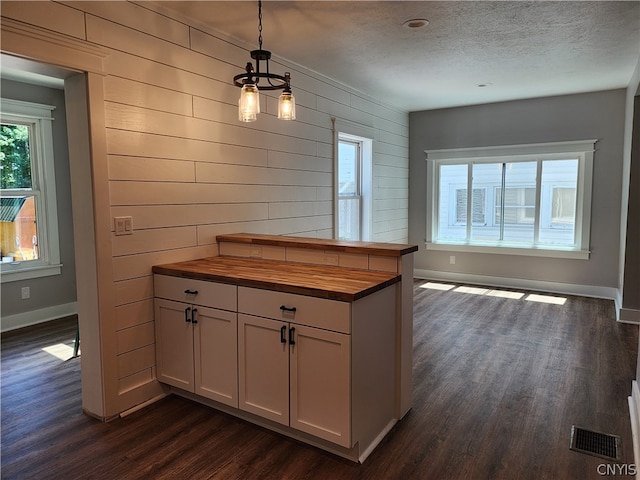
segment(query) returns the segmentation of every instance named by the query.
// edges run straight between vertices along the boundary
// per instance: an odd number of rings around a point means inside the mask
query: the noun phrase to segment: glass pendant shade
[[[285,91],[279,96],[278,107],[278,119],[285,120],[296,120],[296,111],[295,98],[290,91]]]
[[[239,102],[239,120],[243,122],[251,122],[257,120],[257,114],[260,113],[259,90],[255,84],[246,84],[242,86]]]

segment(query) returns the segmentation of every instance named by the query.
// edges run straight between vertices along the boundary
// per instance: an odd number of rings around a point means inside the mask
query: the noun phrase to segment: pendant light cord
[[[259,45],[259,49],[262,50],[262,41],[263,43],[262,32],[263,29],[262,24],[262,1],[260,0],[258,2],[258,15],[259,23],[258,27],[259,33],[258,39]],[[267,58],[265,62],[267,75],[269,72],[269,59]],[[267,81],[271,86],[275,86],[269,77],[267,77]]]
[[[258,40],[259,42],[259,49],[262,50],[262,4],[261,0],[259,0],[258,3],[258,10],[259,28],[258,26],[259,34]]]

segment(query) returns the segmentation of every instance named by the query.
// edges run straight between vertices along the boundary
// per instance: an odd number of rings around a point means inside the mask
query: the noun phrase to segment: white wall
[[[2,2],[2,16],[103,48],[109,53],[104,61],[105,132],[108,161],[108,198],[106,203],[100,188],[94,189],[94,205],[109,204],[108,217],[133,216],[134,234],[115,237],[112,224],[111,238],[97,240],[112,247],[107,271],[113,270],[113,284],[100,289],[112,291],[114,318],[100,318],[103,340],[102,345],[106,376],[118,376],[106,379],[105,417],[115,410],[123,411],[142,399],[132,393],[155,381],[151,265],[217,254],[215,234],[244,232],[331,237],[333,224],[332,116],[374,128],[374,239],[380,241],[407,241],[408,193],[408,115],[365,95],[297,66],[273,64],[273,71],[291,70],[298,120],[291,123],[276,120],[276,96],[263,96],[263,112],[256,123],[242,124],[237,121],[238,88],[232,85],[232,77],[241,71],[249,58],[248,49],[237,46],[230,39],[187,20],[174,18],[151,10],[151,4],[122,2]],[[112,383],[117,381],[116,394],[110,393]],[[96,212],[97,223],[107,213]],[[74,64],[67,59],[60,59],[60,65]],[[101,305],[101,311],[109,312],[111,305]]]

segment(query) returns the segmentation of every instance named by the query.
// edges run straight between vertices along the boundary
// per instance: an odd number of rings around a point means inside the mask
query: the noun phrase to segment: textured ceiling
[[[264,1],[263,6],[263,47],[277,56],[304,66],[395,106],[412,111],[627,87],[640,55],[640,2],[499,1],[495,2],[473,1],[426,2],[422,1]],[[257,44],[257,1],[163,1],[155,3],[221,31],[255,48]],[[430,24],[423,29],[411,30],[401,25],[410,18],[427,18]],[[250,59],[237,59],[240,66]]]

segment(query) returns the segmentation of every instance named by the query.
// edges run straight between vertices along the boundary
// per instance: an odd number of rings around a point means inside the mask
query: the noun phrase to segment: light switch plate
[[[133,235],[132,220],[132,216],[124,216],[122,217],[114,217],[115,231],[115,235]]]

